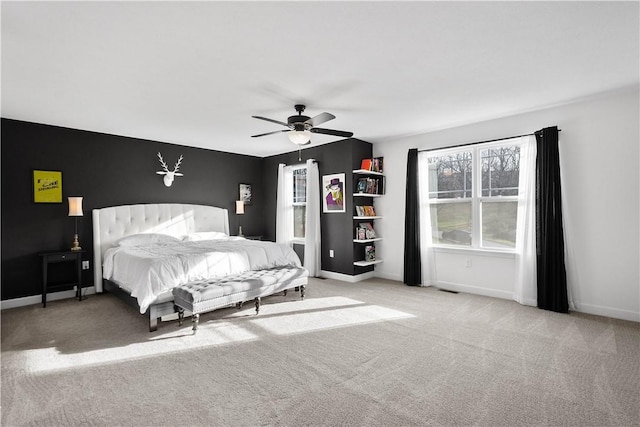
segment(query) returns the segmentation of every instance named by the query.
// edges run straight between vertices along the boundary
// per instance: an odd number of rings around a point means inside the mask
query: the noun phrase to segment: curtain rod
[[[537,131],[531,133],[513,136],[481,141],[456,145],[434,148],[418,150],[418,152],[424,152],[440,150],[447,149],[462,147],[493,142],[510,139],[517,138],[525,136],[531,136],[542,131]],[[558,129],[558,132],[561,132],[561,129]]]

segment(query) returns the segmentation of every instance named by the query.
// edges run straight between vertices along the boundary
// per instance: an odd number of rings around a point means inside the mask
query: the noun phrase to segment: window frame
[[[482,179],[482,162],[481,151],[514,146],[521,147],[522,143],[519,138],[508,138],[486,143],[472,144],[458,147],[438,149],[430,151],[427,158],[437,157],[466,152],[471,152],[472,179],[471,184],[471,197],[445,198],[437,198],[437,192],[435,198],[429,197],[432,192],[428,188],[426,193],[428,198],[426,206],[429,210],[435,204],[471,203],[471,245],[458,245],[432,242],[432,247],[437,248],[443,248],[457,250],[488,252],[516,253],[517,242],[513,242],[515,246],[502,248],[482,245],[482,210],[484,203],[493,203],[518,202],[519,194],[509,196],[497,195],[483,196]]]

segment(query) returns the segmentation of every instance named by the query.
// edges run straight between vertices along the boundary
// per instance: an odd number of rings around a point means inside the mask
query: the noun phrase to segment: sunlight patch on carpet
[[[272,303],[267,299],[263,300],[260,310],[260,315],[266,315],[289,313],[312,310],[329,309],[333,309],[341,307],[365,304],[364,302],[345,297],[327,297],[325,298],[319,298]],[[255,314],[255,309],[252,301],[248,301],[244,305],[241,311],[231,314],[225,317],[244,317],[248,315]]]
[[[278,303],[263,304],[257,317],[252,302],[247,302],[242,310],[226,315],[222,318],[202,314],[197,335],[192,335],[190,317],[185,318],[183,326],[179,328],[176,322],[167,324],[158,332],[145,335],[139,333],[130,337],[131,342],[110,345],[100,341],[100,337],[95,337],[95,342],[85,342],[83,347],[91,349],[67,348],[61,343],[45,348],[24,350],[26,363],[25,370],[31,373],[50,372],[136,360],[197,349],[245,342],[277,336],[310,332],[334,328],[354,326],[368,323],[415,317],[410,314],[375,305],[367,305],[361,301],[343,297],[330,297]]]
[[[298,313],[279,316],[272,316],[257,317],[250,320],[250,322],[257,325],[275,335],[284,335],[308,332],[334,328],[351,326],[368,323],[385,321],[404,318],[414,317],[413,315],[399,311],[374,305],[352,307],[344,308],[328,311],[321,311]]]
[[[257,335],[246,329],[243,325],[224,320],[217,320],[215,324],[205,325],[199,329],[197,335],[193,336],[191,330],[191,321],[187,319],[181,328],[171,325],[167,325],[172,331],[158,336],[150,336],[147,341],[134,342],[124,346],[109,348],[104,348],[76,353],[66,353],[55,347],[39,349],[26,350],[26,371],[33,373],[71,369],[86,366],[92,366],[138,359],[188,350],[253,340],[258,339]]]

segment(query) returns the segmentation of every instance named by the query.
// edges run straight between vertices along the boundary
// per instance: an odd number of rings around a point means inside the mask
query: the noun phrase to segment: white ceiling
[[[387,143],[403,136],[534,110],[639,83],[639,2],[10,2],[2,1],[2,117],[265,157],[295,149],[283,133],[254,139],[249,136],[285,128],[250,117],[260,115],[283,121],[294,113],[294,103],[305,103],[309,117],[327,111],[338,117],[320,126],[354,132],[354,137],[374,143]],[[338,138],[314,134],[312,144],[330,143]]]

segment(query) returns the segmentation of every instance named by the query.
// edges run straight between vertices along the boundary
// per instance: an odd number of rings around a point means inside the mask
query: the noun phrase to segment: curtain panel
[[[306,163],[307,170],[306,203],[305,236],[304,259],[304,266],[312,277],[319,277],[321,268],[321,241],[320,212],[321,206],[320,201],[321,197],[318,166],[314,159],[309,159]]]
[[[293,236],[293,226],[294,222],[293,205],[293,195],[291,190],[293,187],[293,168],[284,164],[279,164],[278,175],[276,210],[276,242],[281,243],[292,244]]]
[[[405,218],[404,257],[404,283],[410,286],[418,286],[422,283],[421,276],[420,222],[418,183],[418,149],[410,149],[408,153],[406,183]]]
[[[537,149],[536,172],[536,236],[537,280],[537,302],[539,308],[564,313],[568,313],[568,305],[562,209],[558,137],[558,127],[549,127],[535,133]]]
[[[536,176],[535,172],[536,166],[536,138],[532,135],[521,137],[518,194],[515,258],[515,277],[513,299],[519,303],[524,305],[537,306],[536,258],[536,231],[535,188]]]

